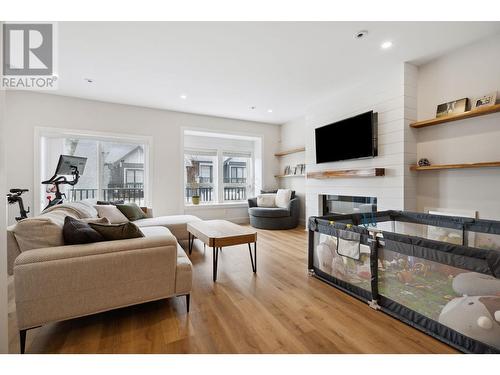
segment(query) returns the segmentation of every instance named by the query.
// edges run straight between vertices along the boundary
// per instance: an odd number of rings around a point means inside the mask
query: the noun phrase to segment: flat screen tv
[[[352,159],[365,158],[371,158],[377,156],[377,113],[371,111],[358,115],[324,126],[315,129],[316,153],[316,163],[321,163]]]

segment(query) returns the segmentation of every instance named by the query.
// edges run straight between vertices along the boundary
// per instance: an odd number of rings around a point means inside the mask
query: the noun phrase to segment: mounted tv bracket
[[[61,193],[59,185],[68,185],[73,186],[77,184],[81,175],[83,174],[87,160],[87,158],[67,155],[60,155],[56,170],[54,174],[50,179],[40,182],[45,185],[53,185],[55,188],[55,197],[52,199],[48,198],[49,202],[44,210],[56,205],[62,204],[66,197],[65,193]],[[66,176],[72,176],[72,180],[68,180]]]

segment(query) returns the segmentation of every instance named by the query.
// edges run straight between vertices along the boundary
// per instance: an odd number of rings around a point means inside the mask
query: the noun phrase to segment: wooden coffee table
[[[191,222],[187,224],[187,229],[189,233],[189,254],[192,253],[194,239],[196,238],[213,249],[213,281],[215,282],[217,278],[218,254],[222,247],[244,244],[248,244],[250,254],[250,258],[253,272],[256,273],[257,269],[257,232],[251,228],[241,226],[225,220],[210,220],[206,221],[201,221]],[[251,242],[254,244],[254,255],[252,256]]]

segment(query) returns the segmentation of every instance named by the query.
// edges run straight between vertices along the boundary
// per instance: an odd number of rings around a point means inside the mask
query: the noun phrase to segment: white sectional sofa
[[[65,216],[69,215],[77,219],[97,218],[97,212],[92,205],[84,203],[71,203],[58,206],[50,212],[29,219],[8,228],[8,273],[14,276],[16,311],[21,343],[21,353],[25,350],[26,330],[52,322],[65,320],[132,305],[177,296],[186,296],[187,310],[189,312],[189,300],[192,287],[192,264],[180,244],[187,244],[188,237],[186,226],[188,222],[201,219],[190,215],[177,215],[142,219],[135,222],[146,237],[123,240],[101,242],[79,245],[64,245],[62,230]],[[152,210],[147,210],[147,214],[152,215]]]

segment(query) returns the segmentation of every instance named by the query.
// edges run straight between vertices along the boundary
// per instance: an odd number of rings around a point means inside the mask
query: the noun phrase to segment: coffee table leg
[[[257,271],[257,242],[254,242],[254,256],[252,256],[251,244],[249,242],[248,244],[251,261],[252,269],[255,274]]]
[[[219,249],[218,247],[213,247],[213,281],[215,282],[217,278],[218,259],[218,255]]]

